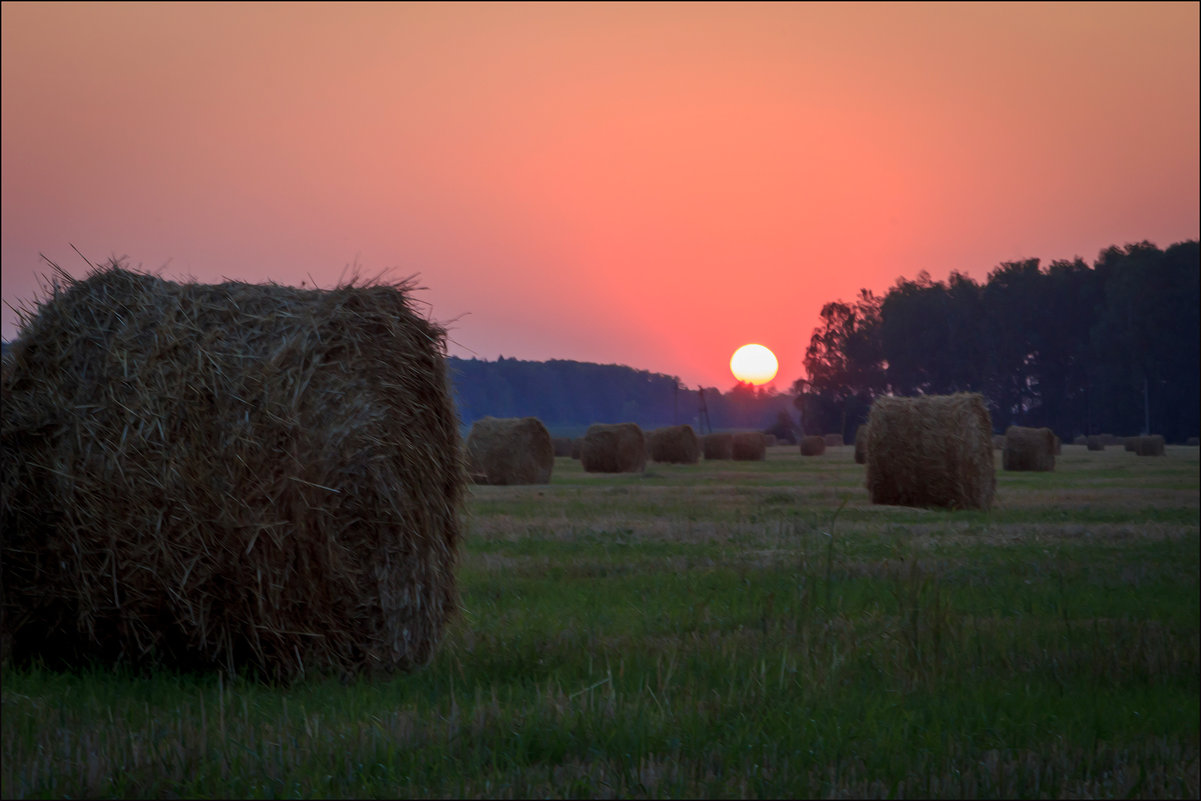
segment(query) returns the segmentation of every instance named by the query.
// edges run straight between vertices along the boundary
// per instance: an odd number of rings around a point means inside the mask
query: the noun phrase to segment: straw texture
[[[619,423],[615,424],[593,424],[586,432],[581,443],[580,455],[581,465],[586,472],[603,472],[607,473],[640,472],[644,470],[647,457],[645,436],[641,428],[635,423]]]
[[[650,459],[661,463],[694,464],[699,462],[702,453],[700,439],[690,425],[679,425],[658,428],[647,433],[647,447]]]
[[[1042,472],[1053,471],[1055,465],[1056,437],[1050,428],[1035,428],[1016,426],[1011,426],[1006,430],[1002,461],[1002,466],[1004,471],[1029,471]]]
[[[535,417],[513,418],[486,417],[475,421],[469,433],[466,446],[469,476],[474,483],[489,485],[549,484],[554,464],[555,454],[551,436],[543,423]]]
[[[909,398],[885,396],[876,399],[869,414],[866,471],[866,481],[873,503],[922,507],[940,507],[956,509],[990,509],[995,491],[995,474],[991,420],[982,395],[961,393],[947,396],[924,396]]]
[[[444,330],[413,312],[410,283],[370,283],[320,291],[241,283],[179,284],[127,270],[114,262],[77,282],[62,272],[24,324],[3,382],[0,627],[12,655],[68,662],[93,658],[150,666],[244,671],[272,680],[291,680],[315,669],[347,673],[408,668],[427,662],[456,603],[455,572],[465,480],[457,421],[444,367]]]

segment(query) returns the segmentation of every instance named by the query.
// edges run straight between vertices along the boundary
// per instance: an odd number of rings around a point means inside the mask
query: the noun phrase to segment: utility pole
[[[698,387],[699,405],[699,410],[698,427],[702,427],[702,431],[707,431],[707,433],[712,433],[712,429],[704,393],[703,387]]]

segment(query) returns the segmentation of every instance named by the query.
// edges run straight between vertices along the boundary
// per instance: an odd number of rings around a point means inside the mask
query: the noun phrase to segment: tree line
[[[789,418],[793,405],[793,397],[738,384],[724,394],[716,388],[688,388],[676,377],[615,364],[600,364],[567,360],[530,361],[501,357],[495,361],[451,357],[447,359],[454,396],[461,422],[466,426],[483,416],[506,417],[536,417],[553,430],[579,433],[593,423],[634,422],[647,429],[668,425],[689,424],[699,431],[745,428],[762,429],[779,421],[781,413]]]
[[[933,281],[924,270],[915,280],[901,278],[882,297],[862,288],[855,300],[826,303],[810,339],[804,362],[808,378],[795,381],[791,389],[807,430],[841,432],[849,439],[877,396],[981,392],[988,401],[995,429],[1002,433],[1010,424],[1050,428],[1066,440],[1082,434],[1162,433],[1169,441],[1183,441],[1201,431],[1201,319],[1201,253],[1197,239],[1160,249],[1149,241],[1104,249],[1091,267],[1080,259],[1054,261],[1044,267],[1037,258],[999,264],[982,284],[957,271],[946,281]]]

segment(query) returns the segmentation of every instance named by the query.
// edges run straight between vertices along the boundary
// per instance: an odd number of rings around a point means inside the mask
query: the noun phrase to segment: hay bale
[[[1189,447],[1197,447],[1201,446],[1201,438],[1197,437],[1191,437],[1186,440],[1185,445]]]
[[[1006,438],[1005,435],[999,434],[994,434],[992,438],[993,448],[997,450],[1003,450],[1005,446],[1005,442]]]
[[[1105,447],[1104,439],[1100,436],[1096,435],[1090,435],[1085,438],[1086,442],[1085,441],[1086,446],[1089,451],[1102,451]]]
[[[761,461],[766,459],[766,449],[763,437],[759,432],[737,432],[732,434],[732,458],[737,461]]]
[[[285,681],[315,670],[342,673],[409,668],[427,662],[457,602],[455,575],[465,477],[456,416],[445,368],[445,331],[414,311],[410,283],[346,285],[332,290],[307,290],[275,285],[173,283],[111,264],[78,281],[64,275],[24,323],[3,388],[0,625],[14,657],[73,663],[92,658],[143,666],[244,671]]]
[[[1084,435],[1078,435],[1073,439],[1073,444],[1079,446],[1087,446],[1087,437]]]
[[[1055,435],[1050,428],[1032,428],[1011,425],[1006,432],[1002,461],[1003,471],[1031,471],[1042,472],[1054,470],[1055,456]]]
[[[1108,433],[1103,433],[1099,435],[1104,446],[1109,447],[1116,446],[1122,443],[1121,439],[1115,435]]]
[[[865,464],[866,460],[867,446],[867,424],[862,424],[857,427],[854,445],[854,459],[857,464]]]
[[[647,458],[645,437],[641,428],[635,423],[620,423],[616,424],[593,424],[586,432],[581,445],[580,457],[583,468],[586,472],[597,472],[614,473],[643,471]]]
[[[469,475],[475,483],[489,485],[549,484],[554,463],[555,453],[550,435],[544,424],[535,417],[513,418],[484,417],[474,423],[468,436],[466,448]]]
[[[803,437],[799,446],[801,455],[806,456],[813,456],[825,454],[826,446],[826,441],[824,437],[819,435],[812,435]]]
[[[1136,455],[1143,456],[1161,456],[1165,455],[1165,438],[1161,435],[1140,436]]]
[[[702,444],[705,460],[733,460],[734,448],[734,439],[731,433],[711,433],[702,437]]]
[[[866,480],[873,504],[988,510],[995,492],[995,475],[991,420],[982,395],[961,393],[947,396],[927,396],[908,398],[886,396],[875,399],[869,416]]]
[[[552,441],[554,457],[571,457],[573,450],[573,439],[565,437],[554,437]]]
[[[1128,452],[1138,453],[1141,437],[1137,436],[1128,436],[1123,439],[1124,450]]]
[[[842,434],[828,433],[823,436],[826,447],[837,447],[844,444]]]
[[[647,448],[650,459],[656,462],[683,464],[694,464],[699,462],[702,453],[700,439],[690,425],[678,425],[657,428],[647,434]]]
[[[764,439],[764,443],[766,448],[775,447],[778,443],[778,437],[774,434],[764,432],[762,435]]]

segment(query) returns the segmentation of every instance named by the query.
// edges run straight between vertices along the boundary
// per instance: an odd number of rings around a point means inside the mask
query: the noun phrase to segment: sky
[[[350,276],[418,279],[421,314],[447,327],[451,356],[615,363],[675,376],[688,386],[732,388],[729,359],[738,346],[757,342],[775,351],[781,367],[771,387],[782,392],[804,374],[803,357],[824,303],[887,288],[924,270],[940,281],[956,270],[983,281],[1000,263],[1030,258],[1094,260],[1105,247],[1147,240],[1162,248],[1200,236],[1199,3],[273,3],[2,3],[2,337],[17,336],[18,313],[39,299],[50,260],[78,278],[113,257],[173,280],[262,282],[331,287]]]

